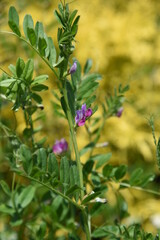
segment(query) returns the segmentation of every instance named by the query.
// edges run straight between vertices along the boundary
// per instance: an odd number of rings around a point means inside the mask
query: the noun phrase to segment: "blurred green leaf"
[[[1,213],[5,213],[11,215],[12,216],[15,212],[15,210],[13,208],[9,207],[4,204],[0,204],[0,211]]]
[[[48,87],[46,85],[40,84],[35,84],[32,88],[33,91],[39,91],[37,92],[41,91],[48,90]]]
[[[33,186],[28,186],[24,188],[18,197],[17,202],[22,206],[20,207],[24,208],[31,203],[32,199],[33,200],[36,188]]]
[[[19,152],[19,157],[22,162],[23,166],[24,169],[27,174],[30,174],[32,170],[33,164],[31,151],[29,149],[26,145],[22,144],[20,147]]]
[[[1,180],[0,183],[1,186],[6,195],[10,197],[11,196],[11,192],[7,183],[3,180]]]
[[[45,56],[45,49],[47,48],[47,44],[45,38],[41,38],[41,36],[38,41],[38,47],[39,51],[42,56]]]
[[[18,58],[16,64],[16,71],[17,77],[21,77],[22,74],[25,67],[25,63],[23,59],[22,58]]]
[[[48,156],[48,172],[52,175],[54,173],[56,174],[54,174],[58,180],[59,176],[59,169],[58,162],[54,153],[50,153]]]
[[[84,74],[87,74],[90,70],[92,67],[92,59],[88,59],[85,64],[84,69]]]
[[[48,37],[49,51],[49,61],[52,66],[56,63],[56,51],[53,41],[51,37]]]
[[[102,193],[100,192],[94,192],[96,193],[92,193],[83,199],[82,204],[86,204],[90,202],[90,201],[94,199]]]
[[[115,172],[115,178],[118,180],[122,178],[123,178],[127,171],[127,166],[126,165],[122,165],[118,167]]]
[[[68,161],[67,157],[62,157],[60,164],[60,180],[63,185],[64,193],[66,193],[67,189],[68,189],[70,176],[70,172],[69,159]]]
[[[41,75],[36,77],[35,77],[34,81],[32,81],[31,85],[32,83],[32,85],[39,84],[47,80],[48,79],[48,75]]]
[[[33,80],[32,79],[34,68],[34,61],[32,59],[28,59],[25,65],[25,66],[22,76],[25,80],[29,81]]]
[[[23,30],[25,35],[27,39],[29,38],[28,33],[28,29],[34,29],[34,23],[31,15],[27,14],[28,15],[25,15],[23,23]]]
[[[34,29],[30,28],[27,28],[27,35],[30,42],[32,46],[36,46],[37,39],[36,36]]]
[[[19,16],[15,8],[16,7],[11,6],[9,10],[9,20],[8,22],[9,26],[13,32],[19,36],[20,38],[21,34],[19,28]]]

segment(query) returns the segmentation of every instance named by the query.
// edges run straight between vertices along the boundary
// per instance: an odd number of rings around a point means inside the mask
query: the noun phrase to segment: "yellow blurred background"
[[[100,84],[100,88],[97,94],[98,102],[103,102],[105,96],[114,92],[114,86],[129,84],[131,89],[127,94],[127,101],[124,105],[124,112],[121,118],[112,118],[107,121],[100,142],[108,141],[109,143],[107,150],[113,152],[111,163],[116,164],[124,163],[129,165],[130,169],[138,167],[143,167],[146,171],[150,170],[156,172],[157,178],[160,176],[156,165],[155,152],[155,148],[150,127],[147,120],[153,114],[155,117],[155,125],[157,132],[157,137],[160,129],[159,118],[160,120],[160,100],[159,96],[160,88],[160,1],[156,0],[96,0],[92,1],[86,0],[70,0],[70,9],[77,9],[80,16],[79,28],[76,40],[76,48],[74,55],[80,62],[84,66],[86,59],[93,58],[93,72],[99,72],[103,78]],[[47,34],[52,36],[56,44],[56,33],[58,25],[52,11],[57,7],[59,0],[10,0],[0,0],[0,30],[8,30],[7,21],[7,13],[10,5],[14,5],[18,11],[20,16],[20,25],[22,30],[23,18],[25,14],[31,14],[34,21],[42,21],[45,27]],[[159,200],[152,195],[133,190],[123,190],[121,192],[127,200],[131,216],[125,220],[125,223],[137,221],[144,223],[145,230],[150,231],[156,231],[156,228],[160,228],[160,207]],[[17,57],[22,56],[25,60],[29,57],[35,57],[35,64],[36,74],[46,74],[50,75],[48,87],[56,89],[54,77],[41,60],[27,47],[22,43],[10,35],[4,35],[0,34],[0,66],[7,70],[7,66],[11,63],[15,65]],[[47,145],[52,146],[55,140],[63,137],[65,133],[67,139],[69,139],[68,132],[65,121],[57,119],[53,114],[52,106],[49,100],[53,100],[53,94],[43,93],[46,117],[43,126],[42,135],[47,135]],[[9,105],[1,108],[2,115],[11,128],[15,128],[15,119]],[[78,141],[80,150],[87,143],[85,129],[78,130]],[[22,113],[16,113],[17,121],[17,130],[20,134],[24,127]],[[159,182],[157,179],[156,185],[159,191]],[[110,202],[112,202],[112,197],[108,196]],[[102,112],[100,108],[97,114],[98,115]],[[158,219],[155,224],[155,219]]]

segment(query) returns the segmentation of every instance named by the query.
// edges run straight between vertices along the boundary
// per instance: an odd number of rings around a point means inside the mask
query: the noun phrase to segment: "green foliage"
[[[114,183],[119,184],[119,189],[114,193],[117,201],[113,209],[113,216],[120,221],[129,216],[127,203],[121,192],[125,188],[131,188],[159,195],[159,192],[145,188],[147,184],[154,180],[154,174],[144,174],[143,169],[137,168],[130,173],[130,169],[125,164],[113,165],[111,161],[112,153],[104,151],[99,154],[95,154],[94,149],[101,147],[106,147],[108,143],[99,144],[99,139],[108,117],[116,116],[125,101],[125,94],[129,89],[128,85],[122,87],[121,83],[117,91],[116,87],[113,96],[106,97],[105,102],[101,104],[103,112],[102,116],[92,116],[98,109],[95,93],[99,85],[100,74],[91,72],[92,68],[92,59],[87,59],[83,71],[80,62],[75,58],[71,59],[78,66],[74,73],[70,72],[71,65],[70,58],[75,48],[75,39],[78,29],[79,16],[76,9],[70,12],[69,5],[61,2],[54,14],[60,25],[57,32],[58,50],[56,49],[52,38],[47,36],[42,22],[37,21],[35,26],[31,15],[25,15],[23,22],[24,38],[19,29],[19,15],[14,7],[9,8],[9,25],[14,34],[22,41],[31,47],[33,51],[39,55],[42,60],[56,76],[57,90],[52,90],[54,98],[52,105],[57,116],[66,118],[70,132],[70,139],[69,150],[61,153],[57,153],[45,144],[45,139],[36,139],[35,134],[41,130],[41,126],[35,128],[34,123],[41,118],[37,116],[39,109],[43,110],[41,92],[49,89],[42,83],[49,78],[46,74],[34,77],[34,60],[30,58],[25,62],[20,56],[14,65],[9,65],[10,74],[5,71],[0,78],[0,95],[13,103],[12,110],[17,112],[21,107],[26,125],[20,138],[14,133],[1,123],[0,127],[6,135],[9,144],[7,156],[7,160],[13,174],[12,187],[1,179],[0,186],[7,200],[0,203],[0,212],[9,217],[8,228],[13,229],[17,232],[20,239],[28,237],[28,239],[66,239],[80,240],[79,231],[84,231],[87,239],[123,239],[132,239],[155,240],[159,239],[158,234],[155,238],[151,233],[144,232],[141,226],[136,224],[128,226],[122,225],[113,220],[109,212],[107,221],[101,226],[98,219],[101,214],[104,218],[106,212],[111,209],[106,196],[109,187]],[[86,104],[87,109],[91,108],[93,114],[85,119],[89,121],[85,126],[89,141],[87,145],[79,151],[77,141],[75,117],[82,104]],[[158,167],[160,156],[160,139],[156,140],[153,121],[150,122],[157,151]],[[80,157],[86,153],[86,162],[82,165]],[[66,234],[59,237],[57,235],[58,231],[64,229]],[[28,180],[23,183],[17,180],[17,175]]]

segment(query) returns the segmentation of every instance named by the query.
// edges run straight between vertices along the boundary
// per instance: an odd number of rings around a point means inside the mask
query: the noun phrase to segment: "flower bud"
[[[67,151],[68,149],[68,144],[64,138],[62,138],[62,139],[58,141],[57,139],[55,143],[53,146],[53,152],[56,154],[61,154]]]
[[[69,74],[74,74],[72,73],[76,72],[77,68],[77,62],[75,61],[69,70]]]
[[[117,117],[121,117],[122,114],[124,109],[122,108],[124,107],[120,107],[117,112],[116,115]]]

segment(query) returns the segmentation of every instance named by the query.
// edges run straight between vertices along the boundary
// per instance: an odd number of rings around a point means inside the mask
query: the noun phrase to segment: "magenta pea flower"
[[[60,139],[62,140],[56,140],[55,144],[53,146],[53,152],[56,154],[61,154],[67,151],[68,149],[68,144],[64,138]]]
[[[117,117],[121,117],[122,114],[124,109],[122,108],[124,107],[120,107],[117,112],[116,115]]]
[[[75,121],[78,126],[83,126],[85,123],[86,119],[90,117],[92,114],[92,109],[90,108],[87,109],[86,106],[86,104],[83,104],[80,110],[77,110],[76,113]]]
[[[72,66],[71,66],[69,70],[69,74],[74,74],[72,73],[76,72],[77,68],[77,62],[75,61]]]

